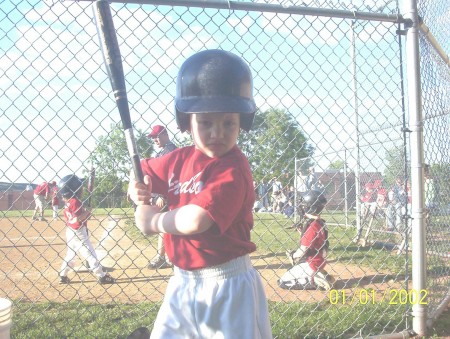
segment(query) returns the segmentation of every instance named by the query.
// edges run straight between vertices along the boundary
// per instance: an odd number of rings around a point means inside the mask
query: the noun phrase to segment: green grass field
[[[14,300],[13,317],[14,325],[11,330],[12,338],[125,338],[136,328],[142,326],[151,327],[159,308],[160,303],[142,302],[135,304],[120,304],[113,302],[109,304],[82,303],[75,300],[65,303],[44,302],[40,303],[29,303],[25,298],[21,300]],[[408,316],[410,309],[408,305],[386,305],[386,303],[374,303],[346,305],[333,304],[328,300],[320,302],[270,302],[269,306],[274,337],[283,338],[351,337],[357,335],[365,336],[383,333],[399,332],[407,328]],[[366,266],[371,269],[384,271],[388,270],[395,279],[405,279],[405,269],[408,273],[411,260],[409,255],[395,256],[385,249],[371,247],[359,248],[351,242],[355,232],[355,228],[338,225],[344,216],[336,213],[322,216],[329,222],[329,237],[331,245],[330,259],[351,265]],[[289,248],[295,248],[298,243],[298,233],[286,227],[291,225],[292,221],[280,215],[256,214],[252,239],[257,245],[259,255],[282,252]],[[430,333],[430,337],[439,338],[449,334],[450,317],[447,311],[435,324]],[[137,241],[146,241],[130,220],[125,224],[126,232]],[[124,214],[124,210],[94,210],[96,215]],[[24,216],[19,212],[7,212],[6,218]],[[132,211],[126,210],[128,216],[132,216]],[[27,211],[27,216],[31,216],[31,212]]]
[[[74,301],[66,303],[29,303],[22,301],[14,301],[14,327],[11,330],[11,338],[126,338],[134,329],[142,326],[149,327],[154,322],[159,304],[142,302],[138,304],[118,304],[104,305],[81,303]],[[331,338],[344,337],[351,337],[359,333],[363,335],[386,332],[400,332],[405,328],[404,321],[404,306],[388,307],[384,305],[368,305],[342,306],[322,304],[298,303],[271,303],[269,304],[273,335],[279,338],[311,338],[326,337]],[[439,338],[450,335],[450,312],[446,311],[434,325],[429,334],[429,338]]]

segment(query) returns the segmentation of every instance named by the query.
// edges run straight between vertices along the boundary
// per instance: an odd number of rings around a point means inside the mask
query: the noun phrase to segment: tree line
[[[258,183],[263,181],[268,182],[271,178],[276,177],[291,185],[295,171],[295,159],[305,159],[297,170],[303,173],[307,173],[307,169],[313,165],[312,160],[315,150],[305,133],[295,118],[285,110],[273,108],[256,114],[252,130],[248,133],[242,132],[238,140],[238,145],[247,157],[252,169],[254,180]],[[96,171],[95,187],[92,202],[93,206],[104,207],[123,207],[131,205],[125,199],[129,176],[131,167],[125,139],[120,124],[111,124],[109,133],[98,138],[95,149],[87,161],[92,164]],[[407,154],[403,148],[399,147],[387,151],[385,155],[386,165],[383,175],[385,187],[390,187],[398,176],[408,177]],[[156,151],[153,143],[142,130],[135,129],[136,141],[137,148],[141,159],[151,157]],[[436,177],[448,178],[450,173],[450,166],[438,164],[430,166]],[[177,135],[171,140],[179,147],[191,144],[189,134]],[[345,161],[338,160],[329,164],[328,169],[343,170]],[[448,180],[442,182],[440,186],[440,192],[448,192]],[[450,197],[443,197],[446,202]],[[85,176],[90,175],[86,170]],[[122,201],[118,206],[118,200]]]

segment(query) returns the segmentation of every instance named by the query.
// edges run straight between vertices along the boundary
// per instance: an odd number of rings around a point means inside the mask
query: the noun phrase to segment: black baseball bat
[[[137,181],[143,183],[143,175],[132,126],[126,90],[125,79],[119,46],[109,4],[107,1],[102,0],[94,2],[94,16],[96,23],[97,30],[100,40],[100,46],[116,102],[121,118],[129,154],[131,158],[133,170]]]

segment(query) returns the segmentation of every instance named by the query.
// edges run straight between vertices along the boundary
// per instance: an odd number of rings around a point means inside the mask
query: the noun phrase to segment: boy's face
[[[235,146],[240,129],[240,113],[203,113],[201,114],[191,114],[191,119],[190,123],[191,129],[191,134],[196,148],[209,157],[221,157],[229,151]]]

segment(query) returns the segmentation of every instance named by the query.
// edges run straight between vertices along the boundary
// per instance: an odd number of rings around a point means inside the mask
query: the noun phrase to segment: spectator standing
[[[169,153],[176,149],[177,147],[170,139],[167,130],[164,126],[159,125],[155,125],[152,129],[151,133],[148,135],[161,150],[157,153],[156,158],[160,157]],[[157,253],[155,257],[149,262],[148,267],[152,269],[158,269],[167,268],[172,266],[171,262],[167,258],[165,249],[164,245],[163,234],[157,235],[158,239],[157,248]],[[152,203],[160,208],[162,213],[163,212],[167,211],[167,198],[160,194],[153,194],[153,199]]]
[[[295,190],[294,186],[290,186],[289,189],[286,190],[286,202],[283,209],[283,213],[288,217],[292,217],[295,211],[294,205],[295,195]]]
[[[427,210],[427,214],[429,214],[436,206],[436,191],[435,182],[431,175],[430,167],[427,163],[424,168],[424,179],[425,177],[424,184],[425,206]]]
[[[277,213],[281,213],[280,204],[282,197],[282,184],[280,180],[275,177],[273,177],[271,182],[272,188],[272,194],[271,198],[272,202],[272,212]]]
[[[255,199],[256,201],[260,200],[259,187],[258,183],[255,181],[253,181],[253,185],[255,194]]]
[[[398,176],[392,188],[388,193],[388,203],[386,212],[387,226],[388,231],[401,231],[402,217],[406,211],[407,199],[407,195],[405,189],[403,180]]]
[[[262,208],[267,211],[267,210],[269,207],[269,190],[268,185],[263,179],[260,184],[258,188],[259,194],[261,200]]]
[[[254,204],[253,209],[254,212],[258,212],[261,210],[262,206],[260,199],[259,190],[259,186],[256,181],[253,181],[253,184],[255,196],[255,200]]]
[[[412,218],[408,217],[407,212],[412,210],[411,209],[412,195],[409,181],[406,181],[406,186],[407,206],[404,211],[403,214],[406,218],[406,228],[400,230],[401,241],[399,246],[398,247],[397,254],[401,254],[405,250],[408,237],[409,237],[412,227]]]
[[[360,218],[360,224],[356,231],[356,237],[352,240],[354,243],[358,243],[361,237],[363,229],[363,225],[371,213],[372,215],[376,212],[377,206],[377,191],[375,188],[378,184],[371,182],[367,182],[364,187],[364,192],[360,198],[361,204],[360,216],[356,216]]]
[[[302,193],[307,191],[308,190],[307,185],[307,180],[308,176],[303,174],[300,170],[299,173],[297,177],[297,184],[296,182],[298,192]]]
[[[56,185],[56,181],[50,182],[44,182],[39,185],[34,189],[33,194],[34,199],[35,203],[35,209],[32,218],[34,220],[47,221],[44,217],[44,209],[47,202],[52,196],[52,190]],[[40,216],[39,218],[37,217],[38,213]]]
[[[369,182],[365,184],[365,191],[362,197],[361,198],[361,214],[362,218],[361,223],[362,225],[366,219],[369,215],[370,212],[370,214],[374,214],[377,206],[377,195],[376,184],[371,182]]]
[[[312,165],[309,169],[309,171],[308,175],[306,179],[306,186],[307,190],[317,190],[317,186],[316,188],[318,182],[317,175],[313,166]]]

